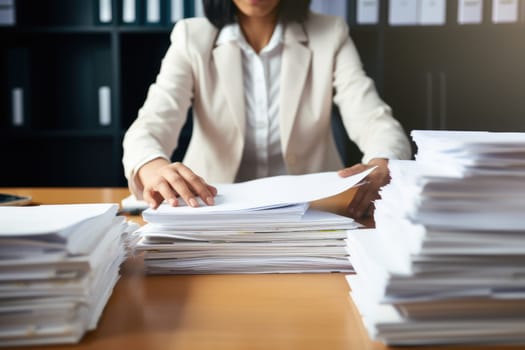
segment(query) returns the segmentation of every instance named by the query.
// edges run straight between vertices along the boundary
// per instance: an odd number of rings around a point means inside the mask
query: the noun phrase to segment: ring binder
[[[415,0],[391,0],[389,4],[389,24],[392,26],[401,26],[406,25],[408,26],[413,25],[417,25],[418,2]]]
[[[205,16],[202,0],[194,0],[194,17],[203,17]]]
[[[137,11],[136,0],[122,0],[122,22],[125,23],[136,23],[137,21]]]
[[[113,18],[112,9],[112,0],[98,0],[98,8],[99,12],[98,15],[99,22],[103,24],[107,24],[111,23]]]
[[[0,27],[3,26],[12,26],[16,24],[16,16],[15,5],[14,0],[0,0]]]
[[[12,108],[12,125],[18,127],[23,126],[24,122],[24,110],[23,106],[24,100],[23,88],[19,87],[16,87],[11,90]]]
[[[483,0],[459,0],[458,5],[458,24],[478,24],[482,22],[483,18]]]
[[[168,0],[169,10],[170,11],[166,11],[170,14],[169,20],[171,24],[175,23],[180,20],[184,18],[185,16],[184,12],[185,8],[184,4],[184,0]]]
[[[361,25],[366,24],[378,24],[379,20],[379,7],[380,5],[378,0],[358,0],[357,5],[357,9],[356,20],[357,24]]]
[[[518,0],[493,0],[492,13],[492,23],[514,23],[518,21],[518,9],[519,7]]]
[[[153,24],[157,25],[162,23],[162,21],[161,0],[146,0],[145,7],[145,15],[144,22],[147,24]]]
[[[111,92],[110,87],[106,86],[101,86],[98,91],[99,103],[99,122],[101,126],[107,126],[111,124]]]

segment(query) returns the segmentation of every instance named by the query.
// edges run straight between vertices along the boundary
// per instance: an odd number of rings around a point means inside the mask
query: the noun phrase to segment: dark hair
[[[232,0],[194,0],[197,1],[203,1],[203,6],[205,14],[208,19],[213,25],[219,29],[222,29],[225,25],[237,22],[236,21],[236,16],[238,9]],[[306,20],[309,10],[311,0],[281,0],[278,9],[280,18],[285,22],[289,22],[293,21],[302,22]]]

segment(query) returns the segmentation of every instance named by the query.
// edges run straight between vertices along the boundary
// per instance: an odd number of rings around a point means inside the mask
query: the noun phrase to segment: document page
[[[358,174],[345,178],[340,177],[336,172],[328,172],[294,176],[290,175],[271,177],[233,184],[216,185],[218,192],[215,205],[211,206],[202,205],[197,208],[185,206],[181,200],[179,207],[172,207],[167,204],[163,204],[156,210],[149,209],[144,212],[145,218],[151,215],[174,214],[196,214],[205,213],[267,209],[308,202],[336,195],[355,186],[376,168],[372,168]]]

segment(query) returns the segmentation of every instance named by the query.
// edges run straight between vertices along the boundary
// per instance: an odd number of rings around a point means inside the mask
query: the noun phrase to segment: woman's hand
[[[356,193],[348,207],[348,214],[355,219],[357,219],[373,215],[374,207],[372,201],[379,198],[379,189],[383,186],[389,183],[390,179],[388,167],[388,160],[381,158],[374,158],[367,164],[357,164],[351,167],[340,170],[338,173],[341,177],[347,177],[364,171],[372,167],[376,166],[378,167],[365,178],[366,181],[363,185],[359,186]]]
[[[177,197],[180,196],[190,207],[198,207],[199,205],[195,197],[196,196],[200,197],[207,205],[214,205],[214,198],[217,194],[217,188],[208,184],[191,170],[180,162],[170,163],[164,159],[159,158],[145,164],[140,168],[137,174],[144,187],[143,192],[143,198],[151,207],[155,209],[161,204],[164,199],[172,206],[177,206],[179,202]]]

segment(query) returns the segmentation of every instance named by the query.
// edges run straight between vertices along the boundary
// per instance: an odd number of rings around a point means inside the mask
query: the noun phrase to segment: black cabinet
[[[169,43],[169,35],[173,26],[169,18],[171,0],[162,0],[161,21],[155,24],[146,23],[144,0],[137,1],[136,19],[128,24],[122,20],[123,0],[16,0],[17,24],[12,27],[0,27],[0,155],[4,170],[0,174],[0,186],[125,186],[121,162],[122,152],[122,138],[144,101],[149,86],[154,80]],[[393,27],[388,25],[388,1],[380,1],[379,23],[371,25],[356,25],[356,0],[348,0],[350,34],[357,47],[366,71],[374,80],[380,94],[393,108],[394,116],[399,119],[408,133],[414,129],[442,129],[508,131],[525,131],[525,3],[521,4],[519,23],[491,24],[491,1],[485,1],[483,24],[459,25],[457,21],[457,1],[447,0],[447,20],[444,26],[403,26]],[[343,125],[335,117],[333,125],[340,151],[347,165],[359,161],[361,154],[345,137]],[[180,146],[173,155],[173,160],[181,160],[191,136],[191,115],[181,135]],[[112,18],[108,21],[100,21],[100,3],[108,3]],[[184,2],[184,17],[194,16],[195,0],[178,0]]]
[[[525,131],[525,42],[518,34],[525,29],[522,25],[499,25],[493,28],[486,27],[461,31],[457,29],[455,33],[454,51],[456,54],[450,56],[444,84],[444,92],[446,96],[445,111],[443,117],[443,128],[449,129],[503,131]]]
[[[122,0],[16,0],[16,26],[0,28],[0,156],[5,170],[0,173],[0,186],[122,186],[126,184],[121,163],[123,134],[137,116],[138,110],[143,103],[149,86],[155,79],[162,59],[170,43],[169,38],[173,25],[167,15],[172,0],[161,0],[160,23],[146,23],[144,0],[137,1],[136,19],[135,23],[123,25],[123,4]],[[181,160],[191,136],[191,117],[183,132],[180,146],[173,156],[173,160]],[[184,17],[194,15],[194,0],[174,0],[184,2]],[[107,22],[100,19],[100,5],[108,3],[112,18]]]
[[[502,24],[495,24],[490,21],[491,8],[485,0],[484,17],[482,24],[462,25],[457,24],[457,2],[448,0],[447,23],[443,26],[428,26],[384,27],[384,98],[393,108],[396,116],[403,124],[407,132],[414,129],[482,130],[495,131],[525,131],[525,124],[523,117],[525,113],[525,42],[522,38],[525,31],[523,16],[518,23]]]

